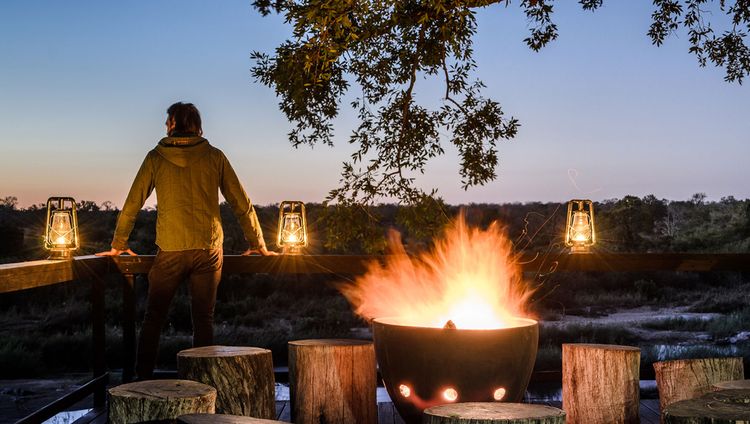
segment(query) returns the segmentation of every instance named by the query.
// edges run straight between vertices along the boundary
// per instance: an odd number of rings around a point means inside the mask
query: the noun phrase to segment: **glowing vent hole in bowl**
[[[402,396],[406,398],[407,398],[411,395],[411,391],[409,387],[403,384],[402,383],[399,387],[399,391]]]
[[[452,402],[458,399],[458,394],[456,390],[452,388],[448,388],[444,390],[443,394],[443,398],[448,401]]]

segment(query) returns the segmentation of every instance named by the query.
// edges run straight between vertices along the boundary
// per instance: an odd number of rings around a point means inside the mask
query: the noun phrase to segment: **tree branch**
[[[442,64],[442,68],[444,73],[446,85],[446,89],[445,98],[448,101],[452,103],[460,110],[465,114],[468,114],[464,107],[453,99],[450,95],[450,82],[449,73],[447,67],[445,53],[444,49],[442,60],[441,59]]]

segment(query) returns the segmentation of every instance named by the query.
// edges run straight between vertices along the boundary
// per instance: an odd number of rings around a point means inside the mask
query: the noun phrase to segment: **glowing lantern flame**
[[[506,389],[504,388],[499,388],[495,390],[493,394],[493,398],[497,401],[500,401],[505,397],[506,393]]]
[[[591,226],[589,220],[589,215],[584,212],[576,211],[573,217],[573,224],[571,230],[572,237],[571,237],[574,242],[588,242],[591,238]]]
[[[301,216],[297,213],[287,213],[284,217],[282,232],[282,238],[284,242],[289,243],[296,243],[300,241],[299,238],[298,233],[301,229]]]
[[[486,230],[469,228],[462,215],[446,231],[444,237],[436,241],[432,250],[414,257],[407,255],[397,232],[391,232],[389,244],[390,254],[386,256],[384,265],[377,263],[370,264],[368,272],[353,283],[342,287],[342,291],[358,313],[366,318],[394,317],[404,325],[444,328],[473,329],[491,329],[511,326],[511,318],[523,315],[524,305],[531,293],[520,279],[521,273],[512,255],[512,244],[498,223],[494,223]]]
[[[73,231],[71,221],[71,215],[66,211],[57,211],[52,214],[52,221],[50,233],[50,237],[54,239],[53,244],[57,246],[66,246],[73,243]]]

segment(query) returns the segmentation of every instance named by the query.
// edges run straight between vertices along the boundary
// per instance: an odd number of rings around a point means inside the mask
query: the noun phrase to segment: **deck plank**
[[[640,411],[641,423],[646,424],[659,424],[660,422],[659,399],[645,399],[640,401]]]
[[[402,418],[398,414],[392,402],[382,402],[378,404],[378,424],[405,424]]]
[[[642,399],[640,402],[640,416],[642,424],[659,424],[660,420],[659,403],[658,399]],[[378,403],[378,424],[404,424],[404,422],[398,414],[391,402]],[[107,414],[105,408],[97,408],[75,421],[74,424],[106,424],[107,420]],[[291,422],[289,401],[276,401],[276,419],[280,421]],[[561,402],[557,401],[543,401],[539,402],[532,402],[560,408],[562,407]]]
[[[392,402],[384,402],[382,403],[378,403],[377,413],[378,417],[378,424],[394,424],[394,410]]]
[[[289,401],[276,401],[276,420],[281,421],[291,422]]]
[[[82,417],[73,422],[73,424],[106,424],[108,415],[106,407],[99,407],[93,409]]]

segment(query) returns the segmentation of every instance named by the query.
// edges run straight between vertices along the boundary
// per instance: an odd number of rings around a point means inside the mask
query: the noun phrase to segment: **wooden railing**
[[[92,256],[86,256],[64,261],[44,260],[0,265],[0,294],[69,282],[77,281],[90,287],[92,338],[92,361],[93,377],[79,388],[24,418],[18,423],[38,423],[50,418],[92,394],[94,407],[104,407],[106,400],[106,387],[108,376],[105,360],[105,276],[112,270],[116,269],[108,259]]]
[[[92,340],[93,345],[92,360],[93,378],[81,387],[20,421],[25,422],[38,422],[49,418],[71,406],[86,396],[93,395],[95,407],[103,407],[106,399],[107,370],[105,360],[105,319],[104,304],[105,278],[108,273],[120,273],[123,277],[123,343],[124,349],[123,382],[132,380],[135,354],[135,275],[148,273],[153,262],[154,256],[124,256],[113,258],[85,256],[65,261],[44,260],[0,265],[0,294],[30,289],[73,281],[88,285],[90,289]],[[696,272],[735,271],[750,271],[750,254],[683,254],[679,253],[657,254],[620,254],[608,253],[576,254],[558,253],[554,255],[522,255],[517,259],[524,272],[537,273],[580,271],[587,272],[691,271]],[[365,272],[369,263],[382,257],[347,255],[307,255],[266,257],[229,255],[224,258],[224,274],[314,274],[357,275]]]

